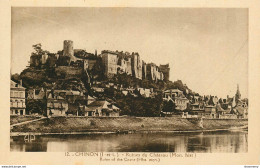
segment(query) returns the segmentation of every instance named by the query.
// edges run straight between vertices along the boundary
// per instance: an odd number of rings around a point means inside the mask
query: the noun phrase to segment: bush
[[[91,120],[90,122],[90,126],[96,126],[96,125],[95,121]]]

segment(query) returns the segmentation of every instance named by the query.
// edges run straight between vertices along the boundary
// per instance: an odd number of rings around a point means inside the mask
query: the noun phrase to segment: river
[[[209,153],[246,153],[248,150],[248,131],[238,131],[234,132],[228,131],[218,131],[220,132],[188,133],[161,133],[145,133],[123,134],[98,134],[76,135],[43,135],[32,137],[30,142],[25,142],[24,137],[22,136],[11,137],[10,150],[16,152],[186,152]]]

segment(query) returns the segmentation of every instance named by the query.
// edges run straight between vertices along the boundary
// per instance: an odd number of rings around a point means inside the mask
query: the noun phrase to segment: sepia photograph
[[[248,44],[249,18],[249,8],[186,8],[168,7],[164,8],[156,7],[129,7],[125,8],[117,7],[11,7],[11,53],[10,76],[10,152],[141,152],[216,153],[248,153],[248,117],[251,112],[249,108],[248,85],[248,66],[249,48]]]

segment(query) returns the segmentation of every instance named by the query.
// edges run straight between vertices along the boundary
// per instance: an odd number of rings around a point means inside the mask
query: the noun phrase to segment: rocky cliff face
[[[40,87],[44,85],[43,84],[46,82],[49,83],[50,81],[49,82],[48,72],[47,74],[46,70],[40,69],[28,68],[24,70],[20,75],[20,80],[21,78],[23,82],[23,86],[25,86],[27,88],[34,87],[38,87],[36,86]]]
[[[19,77],[23,82],[23,86],[27,88],[27,89],[34,88],[39,88],[43,87],[49,89],[73,90],[76,90],[84,92],[88,92],[89,91],[85,88],[88,88],[88,80],[82,68],[66,66],[62,66],[51,69],[42,69],[28,68],[23,71],[20,75]]]

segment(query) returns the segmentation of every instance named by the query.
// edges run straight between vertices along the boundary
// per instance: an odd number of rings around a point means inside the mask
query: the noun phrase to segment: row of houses
[[[42,88],[38,90],[34,89],[29,89],[26,93],[26,88],[22,87],[22,83],[17,83],[11,80],[10,97],[10,115],[31,115],[30,111],[26,112],[26,103],[35,100],[42,102],[43,109],[46,109],[46,116],[65,116],[69,115],[84,116],[97,116],[114,117],[119,116],[120,109],[113,104],[107,101],[103,100],[98,100],[93,97],[84,95],[84,94],[78,91],[66,90],[49,90]]]
[[[119,116],[120,109],[110,102],[103,100],[99,100],[94,97],[84,95],[82,92],[70,90],[50,90],[41,88],[40,90],[32,89],[27,90],[22,86],[22,82],[18,83],[11,80],[10,99],[10,111],[11,115],[23,115],[30,114],[30,111],[26,112],[26,103],[32,100],[41,100],[46,107],[46,114],[49,116],[64,116],[68,115],[83,116],[107,116],[105,117]],[[171,89],[164,91],[163,101],[172,101],[176,105],[175,109],[179,111],[183,111],[183,117],[187,117],[191,116],[194,117],[217,118],[229,119],[234,118],[247,118],[248,114],[248,105],[246,101],[241,99],[241,96],[238,90],[236,95],[232,98],[223,99],[223,101],[218,101],[217,97],[206,98],[208,97],[200,97],[198,98],[194,97],[190,100],[184,96],[183,92],[177,89]],[[138,89],[130,88],[121,88],[122,93],[126,95],[129,94],[135,94],[134,91],[138,91],[141,96],[147,97],[151,97],[153,93],[153,89],[136,88]],[[97,92],[103,92],[102,88],[92,88]],[[188,104],[190,106],[189,113],[187,113]],[[166,114],[173,114],[170,112],[163,112]],[[111,88],[112,84],[109,85]]]
[[[248,105],[246,101],[241,99],[241,95],[239,91],[239,87],[238,87],[236,95],[232,98],[231,99],[228,95],[226,99],[221,100],[214,96],[204,96],[206,97],[198,96],[194,96],[190,99],[186,98],[183,93],[183,92],[177,89],[172,89],[164,91],[164,96],[163,100],[166,101],[171,101],[175,103],[176,107],[175,109],[179,111],[183,111],[182,117],[194,117],[217,118],[228,119],[243,118],[247,118],[248,116]],[[163,112],[168,115],[174,114],[173,113],[173,112]]]

